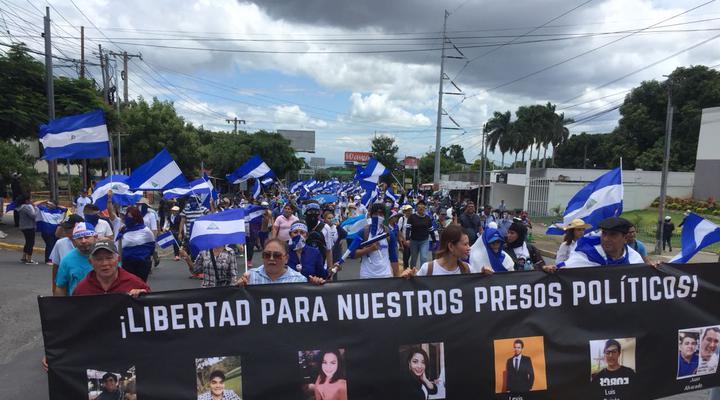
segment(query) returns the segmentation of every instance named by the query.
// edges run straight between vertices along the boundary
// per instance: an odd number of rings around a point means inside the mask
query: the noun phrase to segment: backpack
[[[323,222],[319,222],[314,229],[309,232],[306,244],[319,250],[324,262],[326,253],[326,245],[325,238],[322,232],[325,225]]]
[[[468,274],[470,273],[470,269],[468,264],[462,261],[458,260],[458,265],[460,269],[461,274]],[[433,276],[434,260],[430,260],[428,265],[427,272],[427,276]]]

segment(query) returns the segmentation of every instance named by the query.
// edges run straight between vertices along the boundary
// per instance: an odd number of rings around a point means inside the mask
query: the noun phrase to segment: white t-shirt
[[[152,210],[149,210],[143,218],[144,223],[146,227],[147,227],[155,233],[158,229],[158,218],[156,213]]]
[[[433,276],[448,275],[452,275],[461,274],[461,270],[459,266],[456,266],[455,269],[449,271],[442,267],[437,260],[433,260]],[[420,268],[416,275],[419,276],[427,276],[428,272],[429,262],[425,262]]]
[[[75,206],[75,214],[76,214],[80,216],[84,216],[84,209],[85,205],[90,204],[92,203],[92,199],[88,197],[84,197],[80,196],[76,201]]]
[[[566,261],[574,250],[577,245],[577,241],[573,240],[569,246],[565,241],[560,245],[556,255],[556,263],[558,263]]]
[[[337,227],[333,225],[325,224],[321,232],[325,238],[326,248],[328,250],[332,249],[337,241],[338,237]]]
[[[109,223],[103,219],[99,219],[95,227],[95,232],[96,232],[98,236],[100,236],[113,239],[114,238],[113,231]]]
[[[57,240],[51,252],[50,259],[54,264],[59,265],[62,258],[75,248],[74,247],[71,238],[64,237]]]
[[[388,248],[388,239],[383,239],[378,242],[380,249],[369,253],[361,257],[360,276],[361,279],[383,278],[388,278],[393,276],[392,269],[390,262]],[[370,239],[375,236],[369,236],[368,239]],[[382,232],[377,233],[381,234]]]

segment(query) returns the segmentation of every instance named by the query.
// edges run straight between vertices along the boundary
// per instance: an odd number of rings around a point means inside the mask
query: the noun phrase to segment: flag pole
[[[248,246],[247,239],[243,247],[244,257],[245,271],[243,272],[247,273],[248,269],[247,249],[247,244]]]

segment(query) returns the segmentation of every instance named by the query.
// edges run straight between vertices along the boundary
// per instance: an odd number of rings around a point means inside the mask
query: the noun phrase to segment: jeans
[[[664,252],[666,245],[666,243],[670,251],[672,251],[671,238],[672,237],[664,237],[662,241],[662,247]]]
[[[410,267],[410,254],[411,256],[410,248],[408,245],[407,247],[403,247],[402,252],[403,250],[403,268],[405,269]]]
[[[57,240],[57,239],[53,233],[47,234],[49,233],[42,233],[41,235],[45,243],[45,263],[50,262],[50,256]]]
[[[429,253],[429,240],[427,239],[422,241],[410,240],[410,250],[411,254],[410,261],[410,265],[413,267],[418,267],[428,261]],[[421,262],[418,264],[417,262]]]

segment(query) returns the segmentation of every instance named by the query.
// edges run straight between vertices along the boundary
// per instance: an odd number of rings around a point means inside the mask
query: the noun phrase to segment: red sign
[[[418,169],[419,161],[419,159],[415,157],[409,156],[402,161],[406,169]]]
[[[344,160],[347,162],[355,162],[366,163],[368,162],[370,157],[370,153],[368,152],[345,152]]]

